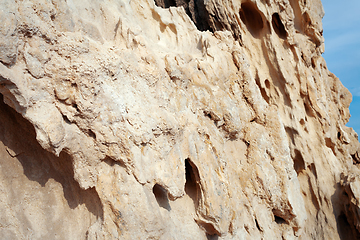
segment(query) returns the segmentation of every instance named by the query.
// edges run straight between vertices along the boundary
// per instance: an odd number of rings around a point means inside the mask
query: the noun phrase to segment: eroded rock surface
[[[191,0],[26,1],[16,2],[1,0],[0,55],[0,90],[1,96],[0,123],[0,207],[0,238],[5,239],[344,239],[357,239],[360,235],[359,210],[360,202],[359,157],[360,146],[357,133],[345,126],[350,116],[348,109],[352,95],[328,69],[321,55],[324,51],[321,20],[324,14],[320,0],[215,1]]]

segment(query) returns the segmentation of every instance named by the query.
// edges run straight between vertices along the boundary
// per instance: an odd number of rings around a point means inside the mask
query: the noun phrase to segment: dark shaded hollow
[[[297,174],[300,174],[298,173],[305,169],[305,162],[301,153],[299,150],[295,149],[294,151],[295,155],[293,159],[294,164],[294,168]]]
[[[334,155],[336,156],[336,151],[335,147],[336,147],[335,143],[333,142],[331,138],[325,138],[325,143],[327,147],[331,149]]]
[[[299,132],[295,129],[291,127],[285,127],[285,130],[288,136],[291,141],[291,143],[295,146],[296,146],[295,139],[299,134]]]
[[[360,233],[356,226],[358,221],[357,213],[357,207],[354,208],[352,201],[352,193],[351,196],[346,192],[350,190],[349,182],[346,181],[342,184],[338,182],[334,185],[333,185],[336,190],[331,197],[331,201],[334,215],[336,217],[337,231],[341,240],[356,240],[360,239]],[[341,179],[344,179],[345,176],[341,176]]]
[[[176,1],[174,0],[155,0],[155,4],[160,7],[164,8],[168,8],[172,6],[176,7],[174,6],[176,6]]]
[[[94,139],[96,139],[96,134],[90,129],[89,128],[87,132],[88,136],[89,136],[93,138]]]
[[[199,204],[198,203],[199,197],[198,197],[200,189],[199,188],[198,182],[199,180],[199,174],[196,166],[192,163],[190,159],[186,159],[185,162],[186,180],[185,187],[185,191],[188,196],[194,201],[195,205]]]
[[[344,212],[341,212],[339,216],[337,218],[337,229],[341,240],[356,240],[360,239],[360,234],[349,222]]]
[[[300,121],[299,121],[302,126],[303,124],[303,127],[306,123],[304,119],[300,119]]]
[[[219,238],[220,237],[216,234],[210,235],[211,234],[206,234],[207,240],[218,240]]]
[[[359,164],[360,163],[360,159],[359,152],[355,152],[357,153],[351,154],[351,156],[353,160],[353,164]]]
[[[219,116],[217,116],[214,112],[206,110],[203,111],[205,117],[206,117],[213,121],[216,127],[218,127],[218,122],[221,120]]]
[[[274,215],[275,221],[277,224],[286,224],[285,218],[284,220],[282,217]]]
[[[210,17],[208,12],[205,6],[204,0],[155,0],[155,2],[156,6],[164,8],[175,7],[183,7],[186,13],[194,23],[196,25],[197,29],[201,31],[205,31],[209,30],[209,31],[213,32],[218,29],[213,29],[210,25]],[[213,19],[214,24],[221,24],[219,23]],[[217,26],[212,26],[215,27]]]
[[[262,231],[260,227],[256,218],[255,217],[255,222],[257,229],[261,232]]]
[[[253,2],[245,2],[241,4],[240,15],[240,17],[243,22],[246,26],[248,30],[253,36],[257,38],[260,34],[262,30],[264,27],[264,22],[260,12],[257,7]]]
[[[270,89],[271,85],[270,86],[270,82],[267,78],[265,81],[265,84],[266,88]]]
[[[42,148],[36,139],[36,135],[35,130],[32,124],[13,109],[4,103],[4,99],[2,94],[0,94],[0,141],[8,148],[21,153],[17,156],[13,158],[13,161],[18,161],[21,165],[23,169],[23,173],[30,181],[34,181],[40,184],[39,191],[45,191],[47,182],[52,179],[61,184],[64,196],[70,209],[75,209],[80,205],[85,204],[88,211],[92,213],[97,217],[103,218],[103,211],[101,202],[96,190],[92,188],[85,190],[81,189],[78,183],[74,180],[74,175],[71,156],[63,151],[58,157]],[[4,157],[1,162],[3,168],[8,167]],[[8,171],[5,176],[12,178],[12,171]],[[51,194],[51,190],[50,192],[45,194]]]
[[[170,206],[168,197],[166,189],[164,189],[161,185],[157,184],[155,184],[153,188],[153,193],[160,207],[161,207],[169,211],[171,210],[171,206]]]
[[[272,16],[272,25],[274,30],[278,36],[282,39],[286,39],[287,37],[287,33],[283,24],[278,13],[274,13]]]

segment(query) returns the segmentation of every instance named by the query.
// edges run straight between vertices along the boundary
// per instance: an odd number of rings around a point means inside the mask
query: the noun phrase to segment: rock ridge
[[[0,217],[0,237],[4,239],[342,239],[359,238],[359,157],[360,145],[357,132],[345,125],[350,117],[349,109],[351,94],[328,69],[321,55],[325,50],[321,19],[325,15],[320,0],[217,0],[130,0],[86,1],[30,0],[18,2],[0,0],[1,17],[0,38],[0,185],[0,205],[4,210]]]

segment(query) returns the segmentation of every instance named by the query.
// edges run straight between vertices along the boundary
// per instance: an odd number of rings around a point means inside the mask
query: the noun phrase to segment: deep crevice
[[[359,239],[359,232],[355,230],[354,229],[354,228],[349,222],[344,212],[340,212],[342,213],[337,217],[337,226],[339,235],[341,240]]]
[[[273,28],[278,36],[283,39],[286,39],[287,37],[287,33],[283,24],[278,13],[274,13],[272,16],[272,24]]]
[[[87,130],[87,135],[94,139],[96,139],[96,134],[90,129]]]
[[[261,233],[262,231],[259,224],[258,223],[257,219],[255,217],[255,223],[257,228]]]
[[[63,120],[66,122],[64,123],[71,124],[71,122],[66,115],[62,114]]]
[[[198,170],[196,166],[190,159],[186,159],[185,162],[185,169],[186,177],[185,190],[186,194],[194,201],[195,207],[195,208],[198,206],[200,198],[200,187],[199,183],[200,179]]]
[[[305,162],[301,153],[299,150],[295,149],[294,152],[295,155],[293,159],[294,164],[294,168],[297,174],[298,174],[303,170],[305,169]]]

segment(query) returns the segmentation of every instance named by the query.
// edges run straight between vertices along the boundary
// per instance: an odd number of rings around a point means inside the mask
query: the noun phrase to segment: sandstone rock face
[[[360,181],[359,177],[360,149],[357,133],[345,126],[350,116],[348,109],[352,95],[328,69],[321,55],[324,51],[321,20],[324,14],[320,0],[229,0],[154,0],[60,1],[56,0],[20,1],[1,0],[0,55],[0,117],[0,239],[355,239],[360,236]]]

